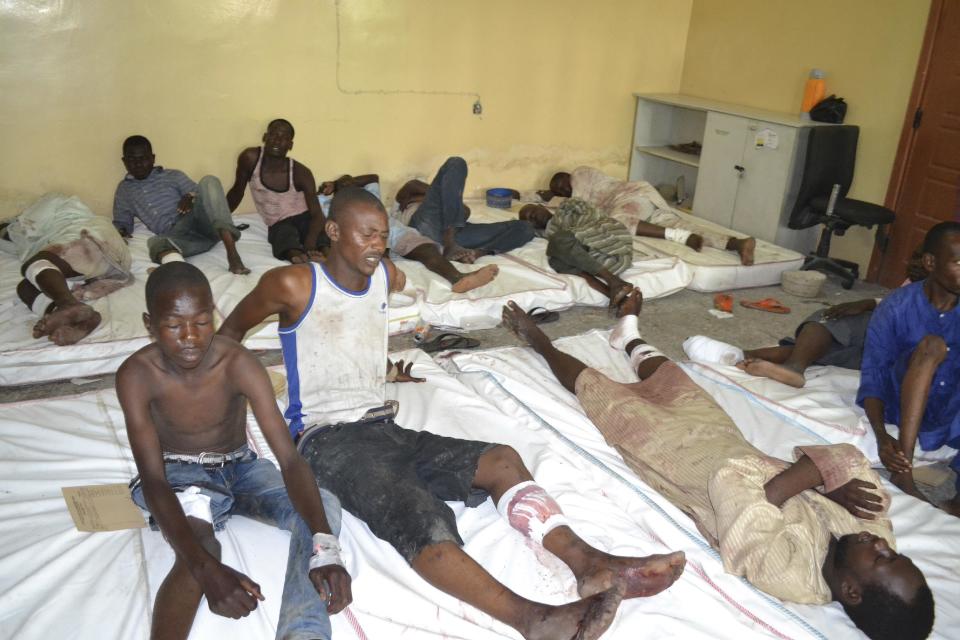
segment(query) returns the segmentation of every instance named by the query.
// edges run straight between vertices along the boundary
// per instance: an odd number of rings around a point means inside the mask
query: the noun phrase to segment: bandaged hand
[[[340,554],[340,546],[336,537],[330,534],[320,533],[314,533],[313,538],[314,552],[310,559],[309,566],[309,576],[319,596],[327,605],[328,614],[336,614],[351,603],[352,597],[351,579],[343,565],[343,561]]]

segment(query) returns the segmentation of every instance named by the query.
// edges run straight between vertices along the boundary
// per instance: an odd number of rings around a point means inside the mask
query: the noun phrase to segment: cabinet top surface
[[[633,93],[639,99],[700,111],[712,111],[795,127],[815,126],[821,124],[816,122],[801,119],[798,114],[786,113],[766,110],[703,98],[678,94],[665,94]]]

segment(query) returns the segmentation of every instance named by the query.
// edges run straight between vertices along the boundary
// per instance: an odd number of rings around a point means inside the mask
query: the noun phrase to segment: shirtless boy
[[[456,293],[464,293],[485,285],[495,279],[499,272],[498,265],[486,265],[474,271],[463,272],[457,269],[440,251],[436,243],[394,217],[389,217],[389,227],[388,250],[393,253],[422,264],[428,269],[442,277],[451,284],[451,290]],[[367,174],[358,176],[343,175],[335,180],[322,182],[318,190],[318,196],[326,216],[329,211],[329,204],[336,192],[344,188],[355,187],[364,189],[381,199],[379,180],[378,174]]]
[[[385,400],[385,381],[411,381],[409,366],[391,365],[387,358],[387,299],[396,268],[383,260],[389,230],[386,211],[376,197],[360,188],[342,189],[333,200],[326,230],[332,244],[325,263],[283,267],[269,271],[228,317],[220,332],[237,340],[268,316],[278,314],[290,395],[286,416],[303,452],[321,483],[340,495],[345,509],[366,522],[375,535],[391,544],[420,575],[431,584],[516,629],[526,640],[596,639],[611,623],[622,597],[650,596],[670,586],[683,571],[683,553],[637,558],[614,557],[593,548],[576,535],[557,504],[534,480],[517,452],[508,446],[451,438],[405,429],[394,422],[394,409]],[[444,501],[457,500],[475,507],[490,496],[513,527],[563,560],[576,575],[581,600],[557,607],[531,601],[506,588],[463,551],[454,515]]]
[[[116,386],[139,475],[132,485],[133,500],[149,512],[176,553],[176,562],[156,594],[151,638],[187,638],[202,596],[206,596],[211,612],[233,618],[248,616],[265,597],[254,580],[220,562],[220,546],[213,534],[232,514],[244,515],[292,532],[276,638],[331,638],[329,617],[351,602],[351,580],[340,560],[338,540],[330,531],[339,529],[339,505],[331,493],[320,493],[309,467],[296,450],[278,408],[266,370],[252,354],[232,340],[214,334],[212,293],[204,274],[184,261],[161,265],[146,282],[147,313],[142,318],[154,342],[128,357],[117,373]],[[249,449],[245,433],[248,401],[267,441],[278,461],[281,470]]]
[[[241,202],[248,182],[255,207],[268,228],[268,239],[276,259],[298,263],[320,259],[327,239],[323,235],[324,217],[315,195],[317,191],[313,174],[307,167],[287,156],[293,146],[294,126],[286,119],[276,119],[270,122],[262,138],[263,146],[246,148],[238,157],[235,182],[225,196],[231,211],[235,211]]]

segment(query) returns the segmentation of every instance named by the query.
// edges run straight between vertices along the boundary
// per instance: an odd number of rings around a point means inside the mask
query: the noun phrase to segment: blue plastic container
[[[486,203],[488,207],[503,209],[509,209],[512,203],[512,190],[505,188],[491,188],[486,191]]]

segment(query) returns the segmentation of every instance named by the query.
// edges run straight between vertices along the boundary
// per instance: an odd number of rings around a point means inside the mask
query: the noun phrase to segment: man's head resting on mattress
[[[564,172],[557,172],[552,177],[549,185],[549,189],[554,195],[562,197],[572,197],[572,192],[571,177],[570,173]]]
[[[196,267],[186,262],[177,261],[161,265],[149,275],[145,288],[147,312],[143,314],[144,325],[167,360],[184,369],[192,369],[199,365],[209,349],[215,333],[213,318],[214,310],[212,291],[205,275]]]
[[[834,599],[840,602],[847,614],[858,628],[873,640],[921,640],[928,637],[932,629],[934,618],[934,600],[923,574],[908,557],[895,552],[884,539],[864,531],[857,534],[848,534],[832,541],[822,571]]]

